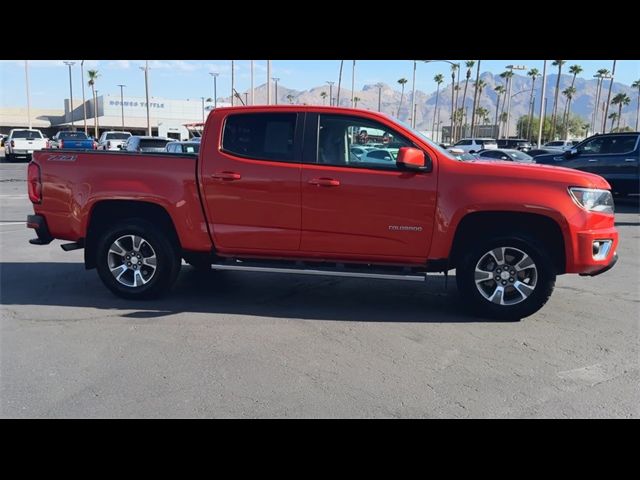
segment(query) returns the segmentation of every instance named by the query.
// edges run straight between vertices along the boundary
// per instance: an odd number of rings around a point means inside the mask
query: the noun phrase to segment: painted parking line
[[[0,226],[13,225],[24,225],[27,223],[25,222],[4,222],[0,221]]]

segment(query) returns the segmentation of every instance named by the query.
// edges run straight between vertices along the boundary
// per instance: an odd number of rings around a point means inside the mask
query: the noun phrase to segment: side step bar
[[[344,270],[326,270],[299,268],[292,268],[270,267],[252,265],[230,264],[212,264],[211,268],[215,270],[248,271],[270,273],[288,273],[325,276],[350,277],[361,278],[394,280],[413,281],[427,281],[427,273],[400,274],[382,273],[378,272],[374,273]]]

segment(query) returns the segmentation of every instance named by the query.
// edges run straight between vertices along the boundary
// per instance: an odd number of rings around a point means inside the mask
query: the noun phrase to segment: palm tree
[[[576,92],[576,87],[570,86],[561,92],[567,98],[566,102],[566,106],[564,114],[563,122],[565,134],[565,136],[568,136],[568,125],[570,110],[570,106],[572,99]]]
[[[323,92],[320,93],[320,97],[321,97],[323,101],[323,105],[327,104],[326,103],[327,93],[323,91]]]
[[[509,70],[511,71],[506,71],[501,73],[499,76],[503,79],[505,80],[505,93],[508,92],[509,88],[509,83],[510,83],[513,76],[513,71]],[[507,100],[505,97],[505,101],[503,103],[502,112],[505,112],[505,108],[507,104]]]
[[[566,122],[568,120],[570,113],[570,105],[572,97],[576,92],[574,88],[575,84],[576,76],[583,71],[583,68],[579,65],[576,64],[569,67],[569,72],[573,75],[570,87],[569,87],[573,92],[572,96],[568,96],[565,105],[565,110],[563,114],[563,118],[565,123],[565,132],[566,130]],[[565,93],[563,90],[563,94]]]
[[[497,135],[499,138],[499,133],[500,129],[499,126],[498,121],[500,102],[500,98],[502,94],[506,93],[506,88],[502,85],[498,84],[495,88],[494,86],[494,91],[497,93],[496,110],[495,122],[498,127],[498,135]]]
[[[617,119],[618,123],[617,126],[618,132],[620,129],[621,111],[623,106],[629,105],[632,99],[625,93],[619,93],[615,95],[611,101],[611,105],[618,105],[618,112]]]
[[[358,102],[362,99],[356,96],[354,98],[354,108],[358,108],[357,107]]]
[[[636,120],[635,127],[635,131],[638,131],[639,120],[640,114],[640,79],[639,79],[632,83],[631,87],[633,88],[637,88],[638,90],[638,96]]]
[[[472,69],[475,65],[475,61],[474,60],[470,60],[465,62],[465,66],[467,67],[465,85],[463,95],[462,109],[464,110],[465,108],[465,104],[468,85],[470,78],[472,74]]]
[[[567,62],[564,60],[553,60],[555,61],[551,64],[558,67],[558,73],[555,90],[554,101],[552,111],[551,139],[554,139],[557,118],[557,114],[558,100],[561,76],[561,72],[563,64]]]
[[[88,80],[88,86],[92,87],[92,92],[94,100],[94,134],[96,139],[98,138],[97,107],[97,100],[95,86],[96,82],[100,75],[99,76],[98,70],[87,70]]]
[[[401,97],[400,102],[397,113],[397,117],[399,117],[403,101],[404,93],[405,86],[408,81],[406,78],[401,78],[396,82],[401,85]]]
[[[598,81],[597,88],[596,101],[594,111],[594,128],[593,126],[594,132],[596,127],[599,123],[598,120],[598,116],[600,105],[599,106],[603,82],[604,82],[604,77],[610,74],[610,71],[607,69],[599,69],[597,72]]]
[[[477,91],[477,106],[475,114],[478,118],[482,118],[482,117],[478,112],[479,109],[483,107],[480,106],[481,101],[481,97],[483,89],[487,86],[486,82],[481,79],[478,79],[475,84],[474,87]],[[471,132],[473,137],[475,134],[475,132]]]
[[[613,126],[615,122],[618,118],[618,113],[615,112],[611,112],[613,113],[609,114],[608,118],[611,119],[611,123],[610,132],[613,132]]]
[[[456,81],[455,83],[457,68],[458,70],[458,64],[452,64],[451,67],[451,76],[452,80],[451,87],[452,91],[451,92],[452,96],[451,101],[451,128],[450,135],[452,142],[455,136],[455,131],[456,129],[454,123],[455,107],[456,109],[455,102],[455,91]]]
[[[439,89],[440,85],[444,82],[444,75],[442,74],[437,74],[434,76],[434,80],[437,84],[436,103],[435,102],[434,115],[432,125],[432,135],[435,130],[436,112],[437,114],[438,109]]]
[[[288,94],[286,97],[290,104],[294,104],[293,103],[294,96],[292,94]]]
[[[532,85],[529,104],[530,106],[530,117],[528,123],[528,127],[527,138],[531,138],[532,133],[531,129],[533,114],[533,106],[534,96],[535,82],[537,77],[540,76],[539,70],[535,68],[531,68],[526,74],[531,77],[532,81]]]

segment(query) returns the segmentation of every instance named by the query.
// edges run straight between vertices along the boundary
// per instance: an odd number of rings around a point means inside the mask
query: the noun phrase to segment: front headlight
[[[586,188],[572,187],[568,189],[575,202],[586,210],[596,212],[614,214],[614,206],[612,194],[609,190],[596,189]]]

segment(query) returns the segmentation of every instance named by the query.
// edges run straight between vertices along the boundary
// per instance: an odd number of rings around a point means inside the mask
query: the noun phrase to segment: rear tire
[[[96,250],[96,264],[99,276],[107,288],[120,297],[128,299],[144,299],[157,298],[166,294],[174,284],[180,270],[180,258],[177,247],[170,239],[169,234],[144,219],[131,218],[113,225],[102,232]]]
[[[547,251],[536,239],[526,233],[513,235],[497,236],[472,244],[462,257],[456,269],[456,280],[461,297],[473,314],[505,321],[517,320],[531,315],[541,309],[548,300],[555,286],[556,270]]]

